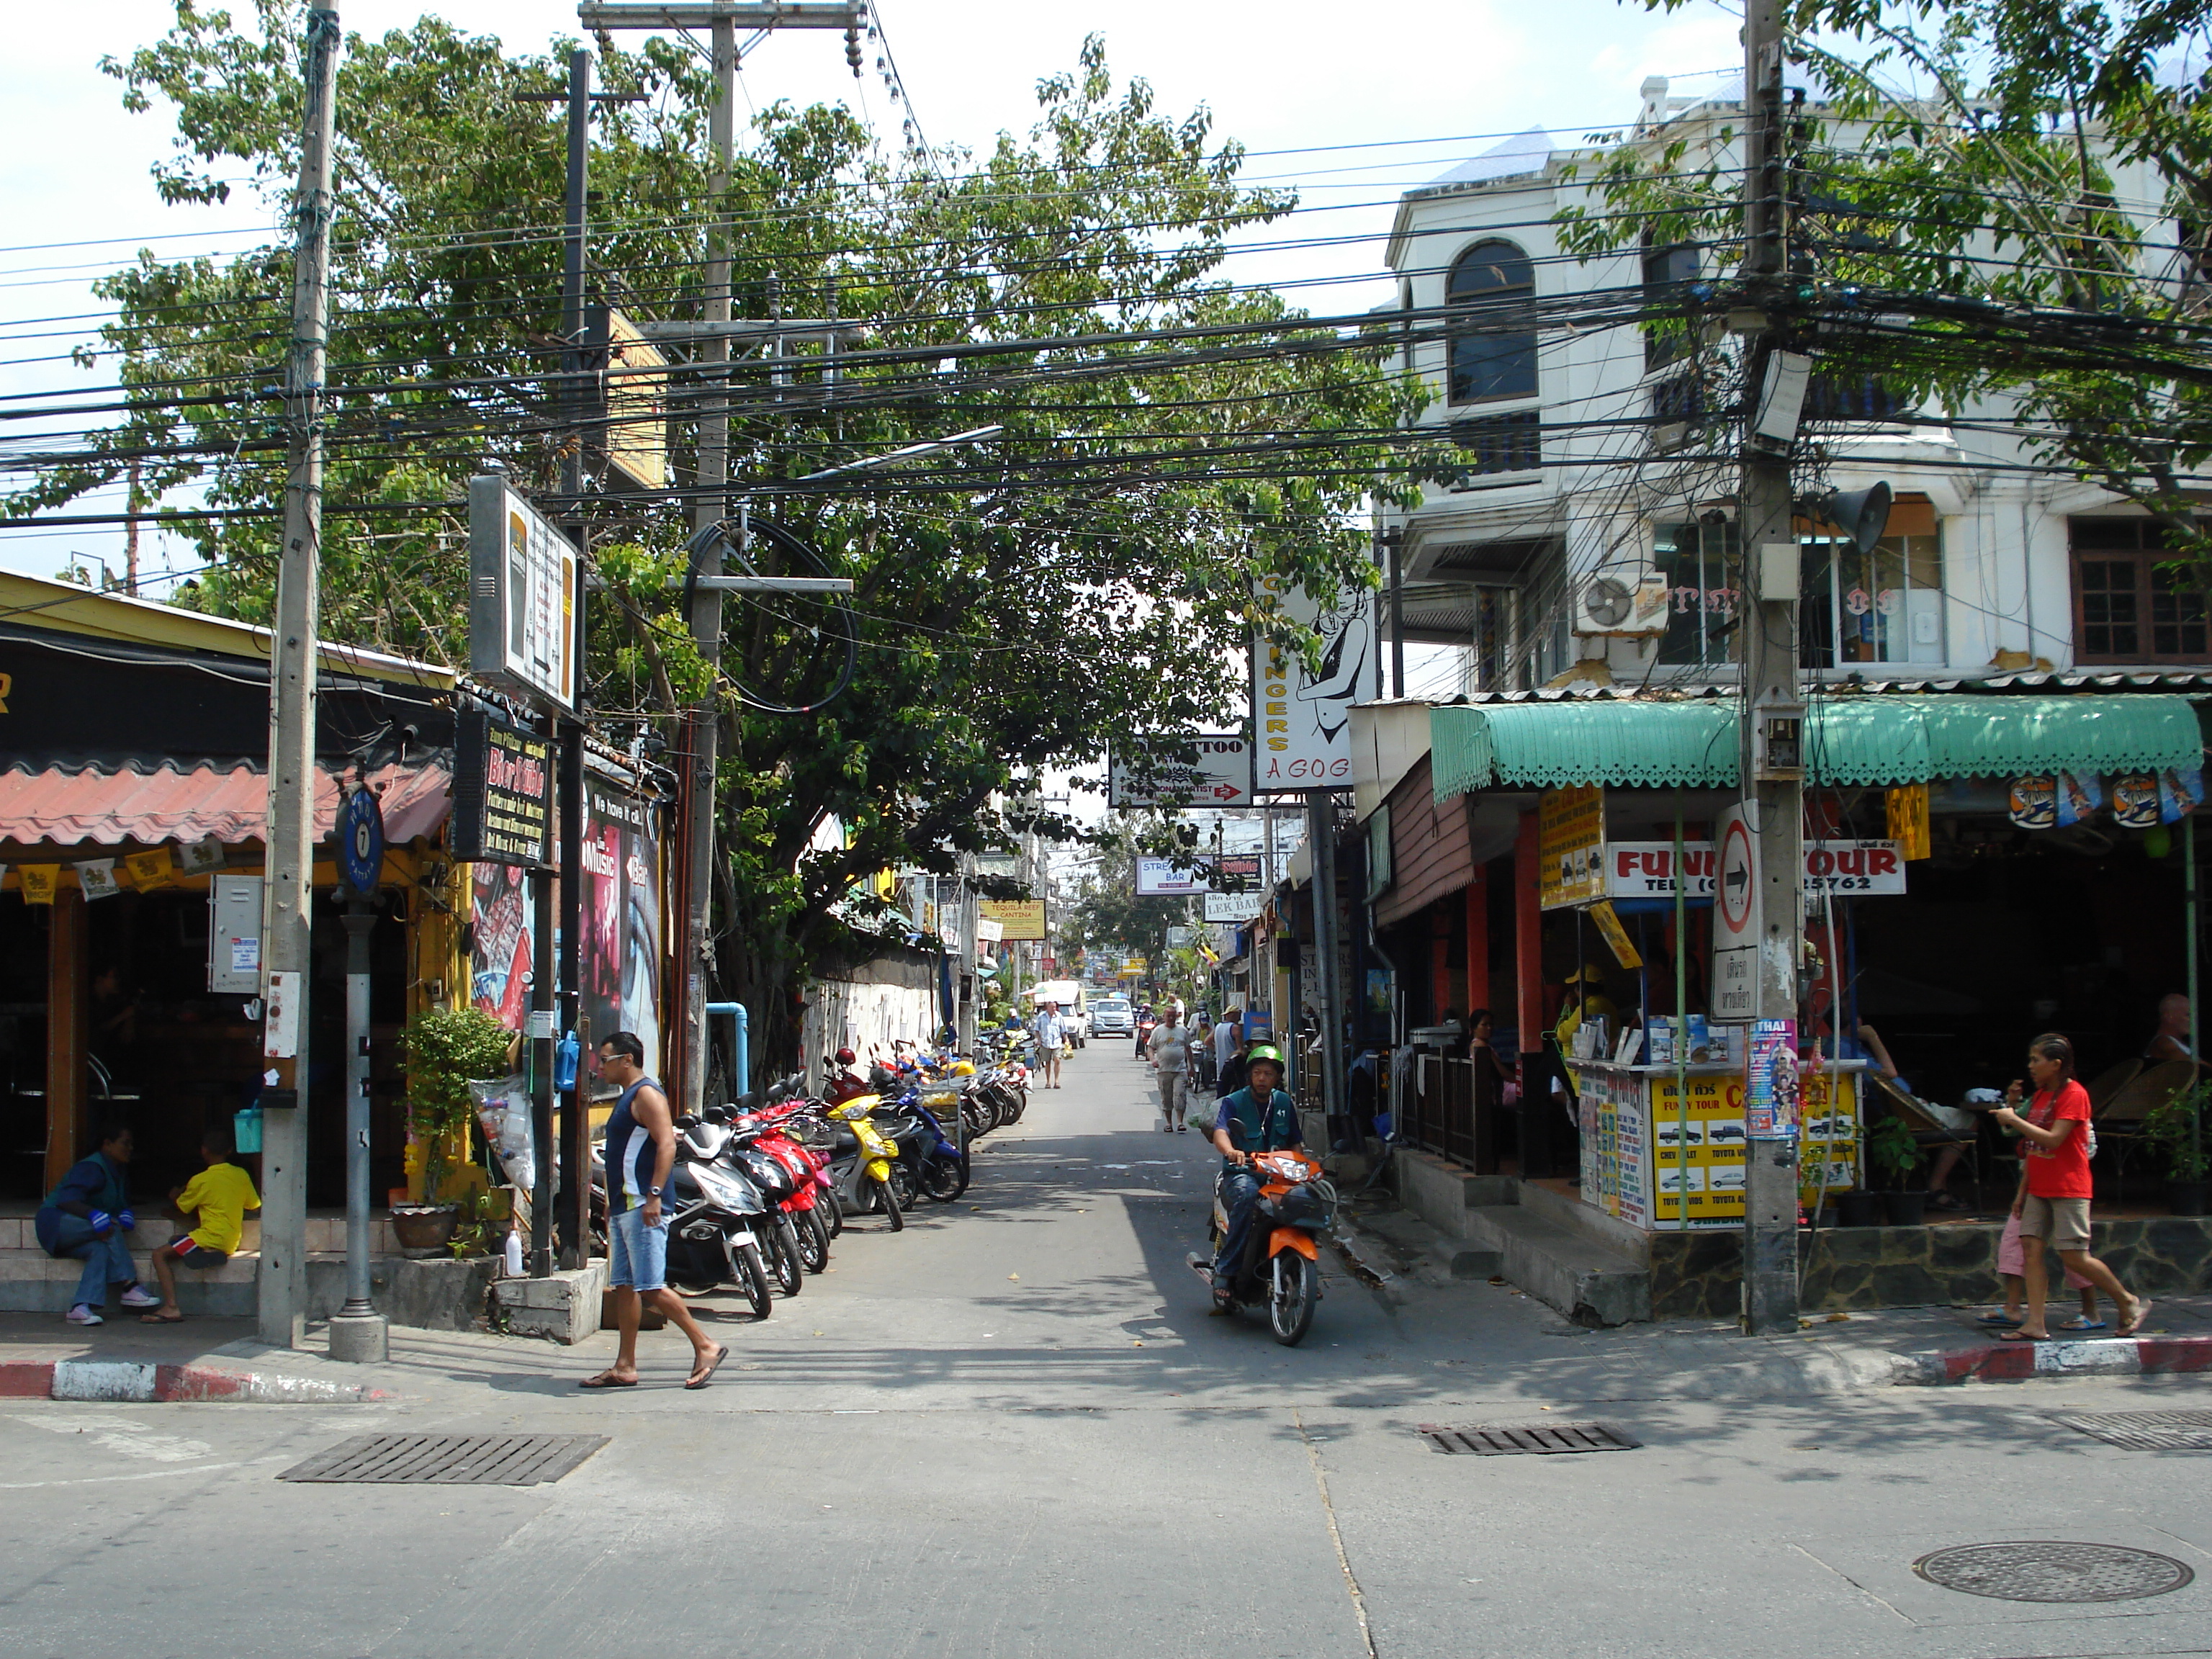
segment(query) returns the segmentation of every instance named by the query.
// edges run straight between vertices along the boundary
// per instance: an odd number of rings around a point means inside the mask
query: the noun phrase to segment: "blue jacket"
[[[52,1254],[59,1234],[61,1219],[65,1214],[86,1218],[95,1209],[114,1214],[130,1207],[126,1172],[101,1152],[96,1152],[71,1167],[34,1216],[34,1231],[41,1246]]]
[[[1273,1090],[1264,1109],[1249,1085],[1236,1091],[1222,1099],[1217,1119],[1217,1128],[1227,1132],[1233,1147],[1243,1152],[1262,1152],[1299,1147],[1303,1143],[1298,1115],[1291,1095],[1280,1090]]]

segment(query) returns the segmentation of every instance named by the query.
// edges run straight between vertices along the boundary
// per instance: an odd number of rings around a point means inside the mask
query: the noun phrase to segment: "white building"
[[[1450,488],[1431,488],[1419,508],[1382,518],[1401,536],[1407,641],[1457,647],[1464,665],[1431,670],[1410,688],[1417,695],[1517,691],[1583,680],[1622,686],[1727,683],[1734,677],[1733,428],[1696,420],[1715,395],[1698,371],[1729,365],[1730,348],[1717,324],[1697,346],[1601,322],[1407,344],[1401,365],[1425,381],[1432,398],[1423,421],[1460,442],[1468,467]],[[1804,664],[1816,678],[1956,679],[2017,671],[2170,668],[2212,664],[2203,594],[2174,594],[2158,574],[2159,529],[2145,514],[2099,490],[2039,470],[1999,404],[1953,412],[1895,408],[1878,386],[1828,385],[1816,376],[1798,449],[1799,482],[1850,490],[1886,481],[1897,495],[1887,535],[1869,560],[1826,534],[1804,536]],[[1564,209],[1606,210],[1587,182],[1566,175],[1579,153],[1533,131],[1501,144],[1402,198],[1388,254],[1406,308],[1560,299],[1731,274],[1698,268],[1695,250],[1647,250],[1584,263],[1562,250],[1555,216]],[[1679,96],[1662,78],[1649,80],[1633,143],[1659,143],[1686,137],[1734,167],[1720,131],[1740,119],[1740,85],[1714,77],[1706,94]],[[1643,586],[1647,604],[1666,591],[1663,636],[1610,639],[1595,632],[1591,583],[1601,575],[1619,582],[1595,593],[1599,617]],[[2148,200],[2157,188],[2150,177],[2123,180],[2121,200]]]

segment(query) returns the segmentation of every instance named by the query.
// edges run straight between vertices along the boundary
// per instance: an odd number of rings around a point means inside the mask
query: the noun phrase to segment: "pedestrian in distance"
[[[602,1079],[622,1091],[605,1127],[605,1158],[609,1217],[609,1281],[615,1300],[618,1336],[617,1357],[611,1368],[578,1384],[586,1389],[627,1388],[637,1384],[636,1346],[643,1306],[648,1302],[692,1342],[694,1360],[685,1389],[706,1388],[729,1352],[707,1337],[684,1302],[665,1282],[669,1225],[663,1201],[676,1157],[673,1119],[667,1098],[659,1082],[644,1072],[644,1047],[635,1033],[615,1032],[598,1044],[597,1068]]]
[[[170,1212],[189,1229],[151,1253],[161,1291],[161,1307],[142,1316],[142,1322],[152,1324],[179,1322],[185,1317],[178,1301],[176,1268],[180,1265],[204,1273],[221,1267],[236,1253],[242,1240],[245,1212],[260,1209],[261,1200],[247,1171],[232,1161],[233,1141],[229,1128],[218,1123],[204,1131],[199,1145],[204,1167],[187,1184],[169,1193]]]
[[[159,1308],[161,1299],[143,1289],[137,1278],[125,1237],[135,1226],[126,1173],[136,1146],[131,1129],[118,1122],[100,1129],[98,1150],[72,1166],[35,1213],[33,1224],[39,1243],[53,1257],[78,1259],[85,1264],[72,1301],[64,1316],[68,1323],[90,1327],[105,1322],[100,1312],[111,1286],[120,1285],[123,1306],[140,1311]]]
[[[2050,1340],[2045,1318],[2049,1253],[2055,1251],[2065,1266],[2112,1299],[2118,1317],[2118,1335],[2132,1336],[2139,1331],[2153,1304],[2130,1293],[2105,1264],[2090,1255],[2089,1103],[2086,1091],[2074,1077],[2074,1054],[2069,1039],[2050,1032],[2031,1040],[2027,1066],[2035,1088],[2025,1115],[2019,1110],[2027,1086],[2016,1079],[2005,1090],[2006,1104],[1991,1112],[1991,1118],[2021,1136],[2021,1176],[2011,1211],[2021,1221],[2026,1300],[2025,1316],[2018,1328],[2001,1333],[2001,1340]]]
[[[1218,1067],[1214,1087],[1216,1100],[1223,1099],[1246,1085],[1249,1046],[1240,1024],[1233,1036],[1228,1057]]]
[[[1171,1006],[1164,1022],[1152,1030],[1149,1050],[1156,1073],[1163,1116],[1162,1128],[1164,1133],[1188,1132],[1185,1117],[1187,1075],[1194,1032],[1183,1024],[1180,1009]]]
[[[1038,1069],[1042,1076],[1041,1087],[1056,1089],[1060,1087],[1061,1055],[1067,1035],[1065,1022],[1061,1019],[1056,1001],[1048,999],[1041,1006],[1032,1026],[1038,1048]]]

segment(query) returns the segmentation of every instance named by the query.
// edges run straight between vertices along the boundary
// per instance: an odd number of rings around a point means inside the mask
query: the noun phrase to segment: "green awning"
[[[1942,695],[1822,696],[1810,700],[1806,741],[1808,782],[1821,785],[1883,786],[1953,777],[2067,771],[2102,774],[2196,767],[2203,761],[2203,739],[2193,700],[2179,695],[2082,695],[2051,696]],[[1494,785],[1524,788],[1581,783],[1636,787],[1731,787],[1738,781],[1738,707],[1733,701],[1565,701],[1440,708],[1431,710],[1432,771],[1437,799]]]

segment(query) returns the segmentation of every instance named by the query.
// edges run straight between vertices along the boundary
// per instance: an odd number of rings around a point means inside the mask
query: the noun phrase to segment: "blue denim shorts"
[[[665,1288],[669,1229],[665,1215],[659,1226],[646,1225],[641,1205],[617,1212],[610,1218],[610,1286],[646,1291]]]

